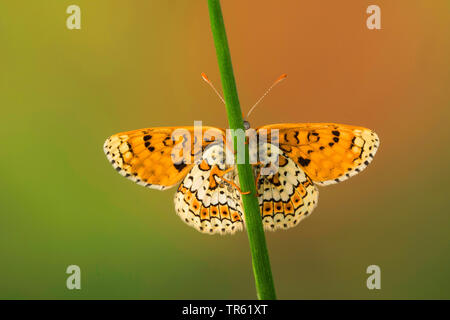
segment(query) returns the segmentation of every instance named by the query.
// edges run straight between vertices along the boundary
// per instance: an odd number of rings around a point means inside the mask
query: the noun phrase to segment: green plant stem
[[[243,193],[250,191],[251,193],[242,195],[242,199],[246,226],[252,258],[252,262],[257,294],[258,298],[267,300],[276,298],[270,263],[260,211],[258,200],[256,196],[256,191],[255,180],[252,167],[249,163],[249,157],[248,146],[245,144],[245,164],[237,164],[239,176],[240,186]],[[222,12],[219,0],[208,0],[211,27],[220,71],[224,97],[230,129],[239,129],[244,130],[243,118],[241,110],[232,66],[230,53],[223,19]],[[240,147],[235,138],[235,148]]]

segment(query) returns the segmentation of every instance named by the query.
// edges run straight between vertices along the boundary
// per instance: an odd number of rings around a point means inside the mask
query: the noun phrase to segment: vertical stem
[[[275,291],[265,237],[258,200],[256,196],[256,190],[254,176],[252,167],[249,163],[249,157],[248,146],[245,144],[245,163],[237,165],[241,190],[244,192],[250,191],[251,193],[242,195],[245,221],[251,252],[253,269],[256,287],[257,295],[259,299],[276,299]],[[219,0],[208,0],[211,27],[214,40],[221,78],[228,119],[230,128],[235,130],[240,129],[244,130],[243,120],[233,71],[231,59],[222,13]],[[235,148],[240,147],[235,142]]]

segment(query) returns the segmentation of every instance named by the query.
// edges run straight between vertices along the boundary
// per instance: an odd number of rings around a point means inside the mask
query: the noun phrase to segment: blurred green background
[[[199,76],[204,71],[217,86],[221,86],[211,33],[206,1],[43,0],[39,1],[0,1],[1,78],[0,93],[2,145],[0,151],[0,298],[67,299],[95,298],[158,299],[251,299],[256,298],[246,233],[223,237],[204,235],[185,225],[174,213],[173,190],[162,192],[138,186],[116,174],[101,151],[104,140],[113,133],[145,127],[191,125],[195,119],[217,127],[227,127],[225,108]],[[253,126],[279,122],[334,122],[366,126],[375,130],[381,138],[380,150],[368,170],[342,184],[321,188],[319,207],[298,228],[266,234],[278,296],[283,299],[366,298],[450,298],[449,132],[450,80],[450,2],[446,0],[422,1],[234,1],[222,2],[242,108],[246,111],[279,75],[287,72],[290,78],[272,92],[250,119]],[[82,290],[67,291],[65,270],[70,263],[82,267]],[[366,7],[372,3],[381,7],[382,31],[366,29]],[[71,3],[81,6],[82,30],[66,29],[66,9]],[[381,291],[366,289],[366,268],[373,263],[381,267]]]

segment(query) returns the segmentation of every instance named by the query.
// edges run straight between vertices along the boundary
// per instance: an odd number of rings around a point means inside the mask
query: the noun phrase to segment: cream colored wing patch
[[[198,165],[194,165],[190,171],[183,180],[179,187],[174,199],[176,212],[184,222],[193,227],[200,232],[210,234],[232,234],[239,230],[242,230],[244,224],[240,192],[220,177],[220,174],[229,169],[229,171],[222,177],[231,181],[237,182],[237,172],[234,167],[225,166],[223,148],[212,144],[204,156],[205,159]]]
[[[257,187],[259,194],[259,202],[264,229],[274,231],[280,229],[287,229],[298,225],[300,221],[311,214],[318,202],[318,197],[319,193],[317,188],[305,172],[291,159],[280,151],[278,169],[276,173],[265,176],[260,176],[257,182]],[[262,166],[255,166],[255,172],[257,176],[261,172]],[[272,151],[276,151],[276,147],[272,145]]]

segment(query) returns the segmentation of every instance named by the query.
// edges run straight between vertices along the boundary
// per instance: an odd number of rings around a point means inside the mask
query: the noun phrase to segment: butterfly
[[[192,153],[190,164],[174,162],[171,156],[174,145],[190,142],[191,150],[195,150],[194,127],[162,127],[142,129],[115,134],[107,139],[104,145],[104,152],[112,165],[120,174],[142,186],[160,190],[167,189],[179,184],[175,197],[175,210],[182,220],[202,232],[212,234],[232,233],[243,229],[244,221],[240,190],[236,166],[226,164],[223,160],[223,147],[206,135],[201,143],[201,151],[209,154],[196,163]],[[365,169],[372,160],[379,146],[379,138],[372,130],[361,127],[329,123],[299,123],[297,124],[276,124],[264,126],[256,129],[257,135],[267,135],[269,144],[272,130],[278,130],[278,144],[279,160],[278,171],[269,175],[260,176],[256,185],[263,224],[266,230],[286,229],[296,225],[313,211],[318,201],[318,186],[324,186],[344,181]],[[213,127],[202,127],[202,134],[213,132],[215,136],[225,134],[225,130]],[[181,128],[190,133],[191,137],[181,136],[176,142],[172,134],[175,130]],[[263,168],[263,164],[253,164],[254,172],[257,177]],[[216,161],[210,159],[212,154],[216,154]]]
[[[198,138],[198,128],[192,127],[163,127],[147,128],[119,133],[111,136],[104,143],[104,151],[108,160],[119,174],[142,186],[154,189],[163,190],[179,185],[174,197],[175,211],[182,220],[202,233],[213,234],[232,234],[239,230],[243,230],[245,222],[236,164],[226,163],[224,146],[217,137],[227,137],[225,129],[204,126],[200,128],[202,140]],[[266,141],[265,146],[278,156],[276,169],[261,175],[268,165],[267,161],[260,161],[252,164],[263,226],[267,230],[287,229],[298,225],[301,220],[310,215],[317,205],[319,192],[317,186],[325,186],[343,181],[363,171],[373,159],[379,145],[379,139],[376,133],[369,129],[362,127],[331,123],[294,123],[267,125],[254,129],[257,139]],[[174,161],[174,150],[179,145],[187,147],[192,152],[184,153],[181,161]],[[181,129],[185,134],[175,136],[174,132]],[[252,147],[249,154],[258,152],[258,147]],[[245,127],[247,131],[252,130],[246,120]]]

